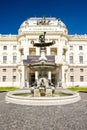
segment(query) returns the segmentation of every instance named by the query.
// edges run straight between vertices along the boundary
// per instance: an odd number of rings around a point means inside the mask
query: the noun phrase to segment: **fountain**
[[[46,56],[46,47],[53,46],[51,45],[55,44],[55,41],[49,42],[45,42],[45,38],[46,32],[44,32],[44,34],[39,36],[39,41],[38,43],[34,43],[34,41],[30,42],[32,43],[34,47],[39,47],[40,49],[41,54],[38,60],[38,61],[29,64],[29,68],[32,70],[37,71],[39,70],[40,71],[40,75],[37,81],[34,82],[31,87],[27,90],[25,89],[17,91],[12,92],[8,92],[6,96],[6,102],[11,103],[26,105],[60,105],[72,103],[76,102],[80,100],[80,97],[78,93],[74,92],[72,92],[68,90],[61,88],[55,87],[55,86],[45,75],[46,72],[56,70],[57,68],[57,64],[56,66],[55,62],[50,61]],[[66,95],[64,96],[60,96],[60,94]]]
[[[37,47],[41,47],[40,48],[41,55],[39,59],[36,63],[31,63],[29,66],[30,69],[37,71],[39,70],[41,75],[41,77],[37,80],[39,81],[36,81],[33,85],[33,90],[35,98],[37,95],[37,97],[40,96],[52,96],[53,91],[54,93],[55,88],[54,84],[50,82],[52,81],[48,80],[48,78],[44,76],[44,74],[45,72],[55,70],[57,67],[58,66],[54,63],[50,61],[46,58],[46,54],[45,51],[46,53],[46,48],[47,46],[51,46],[51,45],[55,44],[55,41],[50,42],[46,43],[45,40],[45,36],[46,32],[44,32],[44,34],[39,36],[39,43],[35,43],[32,41],[33,46]],[[31,88],[32,90],[32,87]]]

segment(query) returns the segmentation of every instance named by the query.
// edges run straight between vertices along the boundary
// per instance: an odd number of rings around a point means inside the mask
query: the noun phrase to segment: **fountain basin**
[[[37,63],[33,63],[29,65],[30,69],[38,71],[38,70],[45,71],[50,71],[51,69],[51,71],[56,69],[56,67],[57,67],[55,63],[49,63],[45,62],[47,63],[41,62],[43,63],[38,62]]]
[[[79,93],[73,93],[73,95],[68,96],[64,96],[60,97],[62,96],[48,97],[44,97],[46,96],[42,97],[44,96],[40,97],[26,96],[18,96],[15,94],[26,93],[31,93],[31,91],[29,90],[18,90],[20,91],[16,91],[8,92],[5,98],[5,99],[7,103],[11,103],[23,105],[36,106],[47,106],[58,105],[62,105],[74,103],[80,100],[81,99]]]

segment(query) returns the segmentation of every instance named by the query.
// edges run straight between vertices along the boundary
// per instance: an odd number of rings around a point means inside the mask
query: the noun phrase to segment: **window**
[[[13,69],[13,72],[16,72],[16,69]]]
[[[3,56],[3,63],[7,63],[7,56]]]
[[[6,72],[6,69],[3,69],[3,72]]]
[[[6,76],[3,76],[2,79],[3,82],[7,81],[6,80]]]
[[[16,82],[16,76],[13,76],[13,82]]]
[[[13,47],[13,50],[16,50],[17,46],[15,44]]]
[[[83,82],[84,80],[84,76],[80,76],[80,82]]]
[[[83,63],[83,56],[79,56],[79,63]]]
[[[13,56],[13,63],[16,63],[17,57],[18,56]]]
[[[3,50],[7,50],[7,46],[3,46]]]
[[[79,46],[79,50],[83,50],[83,46]]]
[[[85,70],[82,68],[80,68],[80,72],[83,72]]]
[[[70,58],[70,63],[73,63],[73,56],[68,57]]]
[[[57,48],[52,48],[50,49],[51,55],[55,56],[56,54],[57,56]]]
[[[72,69],[71,67],[70,72],[73,72],[73,68]]]
[[[70,82],[74,82],[74,76],[70,76]]]
[[[29,55],[33,55],[31,56],[36,55],[36,49],[34,48],[29,48]]]
[[[73,46],[70,46],[70,50],[73,50]]]

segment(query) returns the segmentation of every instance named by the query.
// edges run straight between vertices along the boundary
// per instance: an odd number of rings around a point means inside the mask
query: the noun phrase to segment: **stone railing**
[[[17,35],[10,35],[12,34],[4,35],[0,34],[0,40],[17,40]]]
[[[76,34],[74,35],[69,35],[69,39],[72,40],[84,40],[82,39],[87,40],[87,34],[82,35],[78,35]]]

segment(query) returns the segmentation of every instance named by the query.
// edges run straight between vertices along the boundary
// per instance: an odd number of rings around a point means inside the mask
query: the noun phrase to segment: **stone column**
[[[30,87],[29,78],[30,74],[29,76],[29,68],[27,68],[27,86]]]
[[[59,66],[59,78],[58,83],[58,87],[61,87],[62,85],[62,66]]]
[[[28,69],[29,68],[25,67],[25,87],[29,87],[29,80],[28,77],[29,79],[28,73]]]
[[[22,88],[25,87],[25,67],[26,66],[22,65],[22,81],[21,86]]]
[[[50,55],[50,47],[45,48],[47,49],[47,55]]]
[[[69,67],[67,65],[65,68],[65,86],[67,87],[69,81],[68,77],[69,73],[68,71]]]
[[[21,85],[22,79],[22,74],[21,69],[18,69],[19,81],[19,87],[22,88],[22,83]]]
[[[51,71],[49,71],[48,74],[48,78],[51,82]]]
[[[57,67],[56,72],[56,77],[57,85],[56,83],[57,86],[55,87],[59,87],[59,71]]]
[[[39,56],[40,54],[40,48],[38,46],[36,49],[36,56]]]
[[[38,78],[38,71],[35,71],[35,79],[37,82]]]
[[[66,74],[65,73],[65,69],[63,65],[62,68],[62,74],[61,72],[62,76],[61,74],[62,83],[62,87],[65,87],[65,78]]]
[[[64,87],[65,85],[65,66],[61,65],[59,69],[59,81],[58,86],[60,87]]]
[[[23,65],[22,68],[22,73],[21,77],[22,75],[21,80],[21,85],[22,89],[24,87],[29,87],[29,81],[28,76],[29,78],[28,73],[28,71],[26,66]]]

